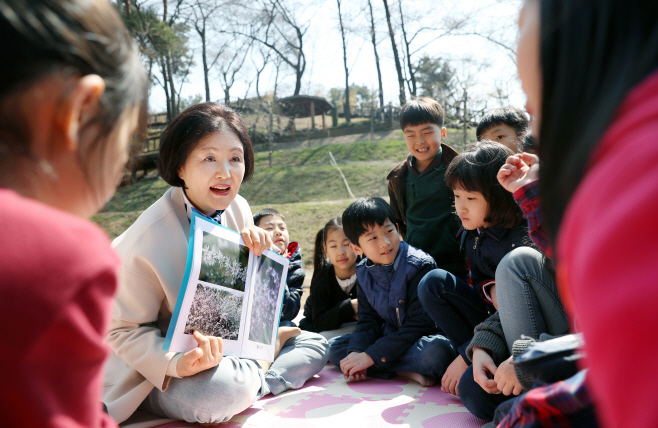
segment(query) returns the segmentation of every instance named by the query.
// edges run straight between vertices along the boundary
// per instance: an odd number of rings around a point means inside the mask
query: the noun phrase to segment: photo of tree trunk
[[[203,231],[202,259],[199,280],[240,291],[245,290],[249,252],[248,248],[233,242],[220,238]]]
[[[228,291],[213,287],[201,284],[197,284],[196,290],[193,301],[184,331],[185,334],[191,334],[195,331],[198,331],[204,335],[209,336],[220,337],[224,339],[237,340],[239,335],[240,322],[242,309],[243,297],[235,295]]]
[[[258,258],[258,268],[254,273],[254,279],[253,283],[254,289],[251,316],[251,320],[249,336],[249,340],[268,345],[272,345],[272,335],[275,324],[275,318],[279,315],[276,310],[283,269],[282,265],[267,257],[263,256]]]

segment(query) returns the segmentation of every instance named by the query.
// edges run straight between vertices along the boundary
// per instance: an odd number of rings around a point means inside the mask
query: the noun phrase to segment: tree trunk
[[[164,57],[160,57],[160,65],[162,73],[163,79],[163,86],[165,93],[166,98],[167,114],[167,121],[169,122],[172,120],[173,116],[171,109],[171,100],[168,83],[169,79],[168,78],[167,68],[166,63]]]
[[[401,22],[401,27],[403,35],[403,38],[406,50],[407,63],[409,72],[409,76],[411,83],[410,92],[412,97],[416,97],[417,93],[417,87],[414,70],[412,65],[411,58],[409,42],[407,38],[406,31],[404,25],[404,19],[402,7],[402,0],[398,0],[400,12]]]
[[[124,3],[125,15],[128,16],[130,15],[130,0],[124,0]]]
[[[161,20],[165,23],[167,22],[168,6],[168,0],[163,0],[163,20]]]
[[[406,99],[403,75],[397,48],[395,40],[395,37],[391,21],[391,17],[388,5],[387,0],[383,0],[385,8],[390,37],[395,61],[396,69],[398,77],[399,89],[399,98],[401,107],[406,103]]]
[[[302,77],[303,72],[300,72],[299,66],[296,70],[296,83],[294,93],[295,96],[300,94]]]
[[[206,34],[205,22],[204,21],[202,31],[197,30],[200,36],[202,44],[202,57],[204,78],[205,90],[205,102],[211,102],[210,96],[209,77],[208,78],[209,71],[207,62],[207,58]]]
[[[468,91],[464,90],[463,109],[463,141],[464,147],[466,147],[467,141],[467,120],[468,115],[467,108],[467,92]]]
[[[276,71],[275,78],[273,94],[273,101],[276,102],[277,98],[277,93],[279,80],[279,76],[280,68],[281,64],[279,62],[276,67]]]
[[[347,123],[351,123],[350,97],[349,78],[349,69],[347,63],[347,56],[345,35],[341,11],[341,0],[337,0],[339,20],[341,32],[343,50],[343,54],[345,75],[345,92],[344,115]]]
[[[171,97],[171,106],[172,118],[176,117],[178,113],[178,105],[175,88],[173,73],[173,63],[171,55],[171,52],[169,52],[166,57],[167,65],[167,70],[169,81]]]
[[[383,108],[384,104],[383,89],[383,85],[381,73],[380,64],[379,58],[377,50],[376,37],[374,17],[371,0],[368,0],[368,5],[370,10],[371,24],[371,38],[373,46],[378,76],[379,92],[379,107]]]

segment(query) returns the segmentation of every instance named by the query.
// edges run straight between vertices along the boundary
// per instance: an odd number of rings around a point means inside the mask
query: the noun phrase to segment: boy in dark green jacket
[[[394,168],[387,177],[390,200],[401,234],[406,242],[430,254],[435,260],[438,267],[467,280],[468,267],[465,255],[460,249],[456,235],[460,227],[460,219],[453,214],[454,194],[445,184],[445,170],[457,153],[455,149],[441,142],[446,138],[447,131],[444,125],[444,111],[438,102],[429,98],[420,98],[407,103],[401,108],[400,122],[409,152],[407,159]]]

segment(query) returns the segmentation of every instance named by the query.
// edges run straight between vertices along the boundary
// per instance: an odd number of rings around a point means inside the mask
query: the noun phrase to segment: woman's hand
[[[539,177],[539,158],[535,155],[527,153],[520,153],[507,158],[506,163],[502,166],[497,175],[497,179],[502,186],[512,194],[517,190],[525,185],[538,179]]]
[[[205,336],[194,330],[193,335],[199,346],[183,354],[176,363],[176,370],[179,376],[184,377],[191,376],[205,370],[209,369],[218,365],[223,358],[223,343],[222,338],[210,336]]]
[[[459,393],[458,387],[460,379],[468,367],[468,366],[461,355],[458,355],[456,359],[450,364],[446,371],[441,380],[441,387],[442,391],[447,392],[458,397]]]
[[[241,234],[246,246],[257,256],[262,255],[263,251],[269,249],[273,244],[270,234],[262,228],[255,226],[248,226],[241,230]]]
[[[493,379],[497,384],[497,388],[505,395],[507,396],[511,394],[518,395],[524,390],[517,378],[514,368],[511,363],[513,357],[511,356],[508,360],[504,361],[498,368]]]
[[[491,394],[496,394],[500,393],[494,380],[495,375],[497,368],[489,354],[483,349],[475,346],[473,353],[473,368],[474,380],[487,392]]]

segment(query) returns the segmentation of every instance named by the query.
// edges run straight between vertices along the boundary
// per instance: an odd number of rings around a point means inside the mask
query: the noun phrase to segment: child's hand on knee
[[[223,343],[222,338],[210,336],[205,336],[194,330],[193,335],[199,346],[183,354],[176,363],[176,370],[179,376],[184,377],[191,376],[205,370],[209,369],[218,365],[223,358]]]
[[[461,355],[458,355],[456,359],[450,364],[446,371],[441,380],[441,388],[443,391],[459,397],[459,392],[458,388],[459,382],[462,376],[466,370],[468,366]]]
[[[352,352],[347,357],[340,361],[340,366],[341,370],[344,374],[345,379],[349,379],[351,381],[357,381],[364,380],[366,376],[366,369],[374,364],[372,358],[364,352]]]
[[[496,394],[500,393],[494,378],[497,368],[491,357],[484,349],[475,346],[473,353],[473,373],[475,382],[479,384],[485,391],[491,394]]]
[[[514,368],[511,363],[513,357],[511,357],[502,363],[498,368],[495,374],[494,379],[497,385],[497,388],[506,396],[511,394],[518,395],[524,390],[517,378]]]

